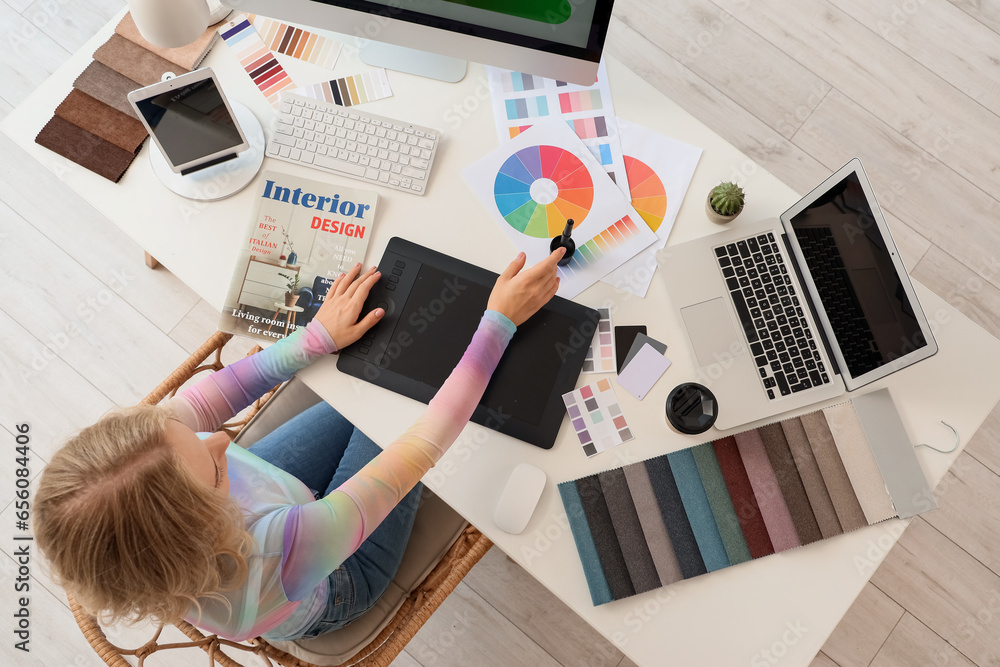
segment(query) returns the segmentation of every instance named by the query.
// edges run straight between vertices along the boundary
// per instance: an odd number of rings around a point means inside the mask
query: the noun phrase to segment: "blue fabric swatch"
[[[597,552],[575,482],[571,481],[557,485],[566,511],[570,526],[581,560],[593,603],[596,606],[611,601],[612,597],[602,570]]]
[[[685,510],[707,570],[712,571],[726,567],[731,564],[718,528],[693,455],[690,448],[667,455],[674,478]]]
[[[705,565],[682,502],[667,456],[656,457],[645,462],[647,473],[680,568],[685,579],[706,573]]]

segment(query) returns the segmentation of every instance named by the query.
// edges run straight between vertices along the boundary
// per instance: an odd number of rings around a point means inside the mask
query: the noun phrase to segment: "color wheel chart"
[[[628,187],[618,131],[604,62],[599,67],[596,84],[589,86],[583,86],[518,72],[489,67],[487,71],[499,140],[504,142],[518,136],[546,118],[558,118],[563,120],[585,144],[603,168],[619,186],[623,193],[628,197]]]
[[[568,219],[574,219],[574,227],[583,222],[590,210],[594,197],[593,183],[589,173],[582,161],[570,152],[559,147],[544,145],[524,148],[511,155],[499,169],[494,184],[494,197],[498,210],[509,225],[519,232],[535,238],[551,238],[561,234]]]
[[[654,233],[658,230],[665,217],[667,209],[667,197],[664,185],[658,176],[646,163],[627,155],[624,158],[632,201],[632,205]]]

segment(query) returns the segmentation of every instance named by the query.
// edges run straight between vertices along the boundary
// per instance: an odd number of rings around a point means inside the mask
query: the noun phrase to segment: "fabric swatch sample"
[[[645,462],[648,476],[659,506],[660,511],[684,578],[688,578],[706,573],[707,570],[683,505],[667,456],[660,456]]]
[[[133,20],[130,13],[126,13],[115,29],[115,33],[121,36],[164,59],[188,71],[196,69],[212,47],[217,38],[217,34],[214,28],[210,27],[195,41],[183,47],[175,48],[164,48],[153,45],[143,38]]]
[[[86,131],[133,154],[137,152],[148,135],[141,122],[97,100],[78,89],[73,89],[70,93],[56,109],[55,114]]]
[[[623,469],[643,533],[659,578],[662,585],[673,583],[683,578],[678,561],[661,515],[649,478],[645,465],[640,462],[623,467]]]
[[[897,515],[884,481],[858,416],[851,402],[848,402],[825,408],[823,412],[855,492],[869,524],[876,523]]]
[[[787,550],[801,545],[792,519],[769,461],[759,434],[756,429],[735,435],[735,439],[749,479],[752,486],[775,552]]]
[[[735,439],[730,436],[714,441],[712,444],[746,542],[752,557],[756,558],[771,554],[775,551],[759,508],[756,497],[741,458]]]
[[[88,132],[59,116],[55,116],[41,129],[34,142],[114,182],[119,180],[135,157],[134,153],[125,150]]]
[[[168,72],[178,75],[188,73],[189,70],[167,60],[118,34],[113,34],[109,40],[95,51],[94,59],[142,86],[147,86],[161,82],[164,74]]]
[[[636,594],[634,589],[603,493],[599,479],[595,474],[575,481],[601,564],[603,572],[613,599],[618,599]]]
[[[827,538],[844,532],[809,442],[800,418],[790,418],[779,423],[809,500],[809,502],[823,538]]]
[[[823,536],[818,524],[780,424],[775,423],[760,427],[758,431],[802,545],[820,540]]]
[[[707,570],[712,571],[729,566],[730,563],[699,474],[698,469],[690,449],[685,449],[667,455],[681,498]]]
[[[139,119],[127,99],[128,93],[142,86],[108,67],[102,63],[94,61],[81,73],[74,83],[74,87],[100,101],[137,120]]]
[[[804,429],[844,532],[848,532],[867,525],[867,520],[858,500],[823,412],[817,411],[799,417]]]
[[[592,600],[595,606],[611,601],[612,597],[602,570],[596,547],[582,506],[575,482],[565,482],[557,486],[559,490],[582,563]]]
[[[713,448],[711,443],[704,443],[691,449],[707,497],[730,563],[735,565],[752,559],[748,548]]]
[[[642,530],[623,470],[619,468],[598,475],[615,532],[635,591],[640,593],[660,587],[660,581]]]

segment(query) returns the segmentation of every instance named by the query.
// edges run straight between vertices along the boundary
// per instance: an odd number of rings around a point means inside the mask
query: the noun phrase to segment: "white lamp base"
[[[197,201],[214,201],[223,199],[242,190],[254,179],[262,166],[265,150],[265,138],[261,123],[246,106],[233,100],[229,100],[236,119],[250,146],[235,158],[185,175],[175,173],[155,142],[149,141],[149,160],[154,173],[167,188],[180,196]]]

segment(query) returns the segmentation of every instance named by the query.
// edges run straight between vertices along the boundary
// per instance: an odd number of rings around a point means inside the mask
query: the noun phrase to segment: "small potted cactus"
[[[706,212],[709,219],[718,224],[728,223],[738,216],[743,209],[745,202],[745,195],[743,189],[733,182],[723,182],[711,190],[706,201]]]

